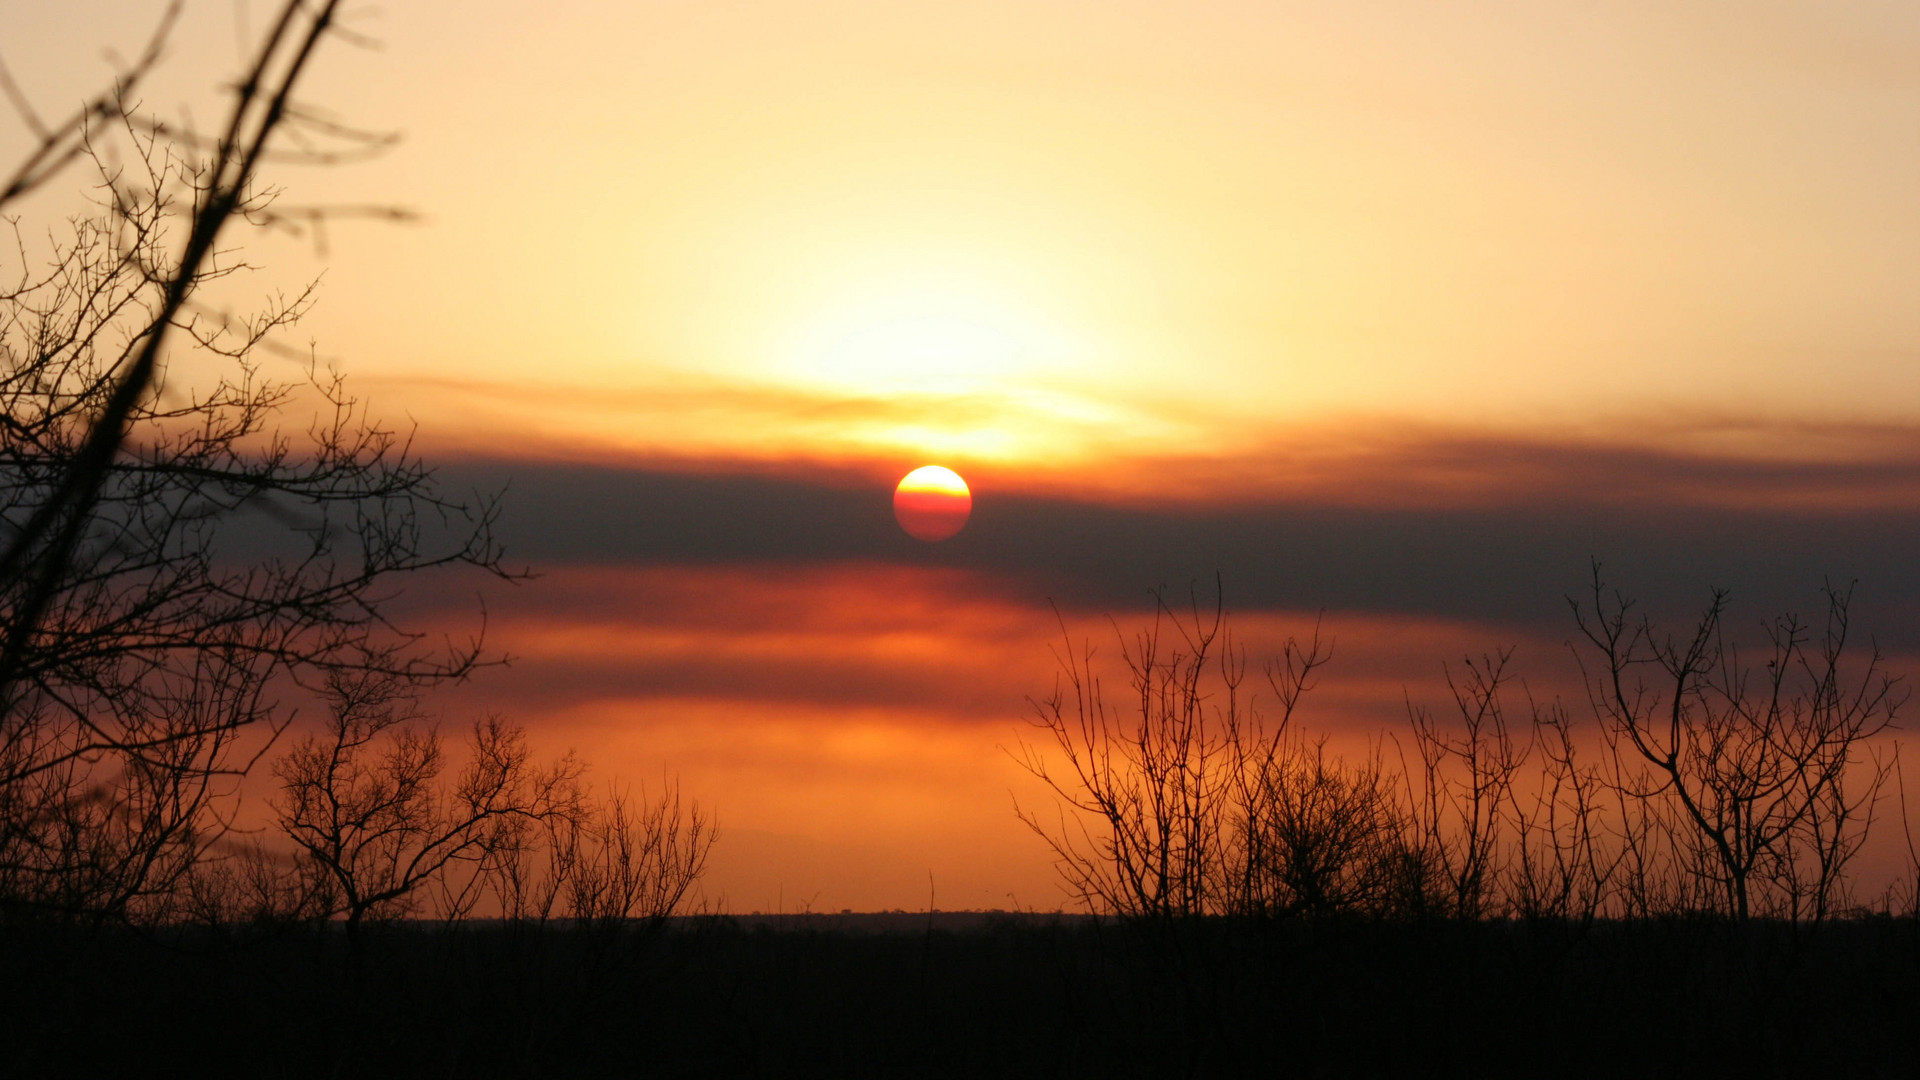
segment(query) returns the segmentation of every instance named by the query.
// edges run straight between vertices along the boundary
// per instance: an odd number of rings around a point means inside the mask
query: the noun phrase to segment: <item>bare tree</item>
[[[281,827],[319,874],[331,880],[350,935],[370,916],[403,915],[415,909],[424,886],[439,883],[451,915],[466,914],[480,886],[478,871],[513,838],[521,825],[579,817],[581,765],[570,754],[545,767],[534,764],[521,730],[494,717],[474,724],[466,763],[447,790],[439,782],[447,763],[440,734],[414,710],[406,681],[385,673],[353,673],[332,676],[328,690],[333,705],[323,732],[304,737],[272,766],[281,787],[275,805]],[[458,870],[468,871],[455,882],[448,875]]]
[[[49,123],[34,109],[22,89],[14,82],[4,63],[0,60],[0,93],[4,93],[33,138],[33,145],[0,189],[0,208],[42,187],[69,166],[87,156],[89,132],[135,116],[138,86],[158,63],[185,0],[171,0],[137,59],[117,74],[111,86],[93,96],[61,121]]]
[[[1296,707],[1330,650],[1290,639],[1267,675],[1280,707],[1272,722],[1243,688],[1246,663],[1218,606],[1176,612],[1159,603],[1153,623],[1130,637],[1115,629],[1130,691],[1125,707],[1108,702],[1092,648],[1055,650],[1062,672],[1052,696],[1032,703],[1049,752],[1023,742],[1018,760],[1059,796],[1055,821],[1015,808],[1050,847],[1068,892],[1093,911],[1161,921],[1212,913],[1260,918],[1343,914],[1563,920],[1584,924],[1605,916],[1640,918],[1714,909],[1738,920],[1755,915],[1823,919],[1853,908],[1849,868],[1865,845],[1887,783],[1900,776],[1897,751],[1870,742],[1891,727],[1905,694],[1872,648],[1861,661],[1848,654],[1850,594],[1827,589],[1828,619],[1818,633],[1788,614],[1769,623],[1764,664],[1748,665],[1722,632],[1725,594],[1717,592],[1689,637],[1674,641],[1604,587],[1596,566],[1591,604],[1576,606],[1576,623],[1601,662],[1584,667],[1597,726],[1583,735],[1563,704],[1526,697],[1527,721],[1509,719],[1513,652],[1503,649],[1447,671],[1450,716],[1408,702],[1414,762],[1390,771],[1377,750],[1349,763],[1293,726]],[[1898,882],[1886,904],[1905,909],[1918,889]]]
[[[1250,795],[1240,802],[1239,820],[1247,838],[1246,891],[1234,906],[1235,913],[1257,916],[1381,915],[1399,911],[1405,879],[1409,820],[1397,797],[1395,778],[1386,770],[1377,750],[1355,767],[1328,753],[1325,738],[1310,742],[1293,737],[1262,757]]]
[[[1247,660],[1228,629],[1218,593],[1210,611],[1194,597],[1183,613],[1156,597],[1155,621],[1129,638],[1115,626],[1130,691],[1124,709],[1107,703],[1091,647],[1075,648],[1063,625],[1064,649],[1055,651],[1063,676],[1048,699],[1034,701],[1036,725],[1046,731],[1058,768],[1040,748],[1022,742],[1017,761],[1051,788],[1061,801],[1055,823],[1018,809],[1021,819],[1050,846],[1068,892],[1093,911],[1160,920],[1215,913],[1266,914],[1295,906],[1301,891],[1326,898],[1350,886],[1350,837],[1327,834],[1329,799],[1346,806],[1365,804],[1375,791],[1368,775],[1348,776],[1318,750],[1312,764],[1290,728],[1297,706],[1331,652],[1316,633],[1305,646],[1291,637],[1265,671],[1280,708],[1270,721],[1243,691]]]
[[[679,911],[704,870],[716,835],[712,817],[696,802],[683,801],[677,783],[667,782],[658,798],[636,797],[618,785],[611,785],[603,799],[585,792],[571,813],[548,816],[505,834],[508,841],[494,848],[483,868],[484,880],[505,919],[543,924],[556,918],[615,929],[634,921],[657,924]]]
[[[1446,677],[1458,722],[1449,730],[1424,707],[1408,703],[1409,720],[1420,761],[1419,789],[1412,797],[1425,862],[1439,875],[1443,907],[1454,917],[1474,920],[1486,914],[1503,871],[1503,828],[1513,796],[1514,779],[1530,749],[1516,743],[1509,731],[1500,692],[1512,654],[1510,650],[1476,660],[1467,658],[1462,676],[1447,668]]]
[[[299,739],[271,768],[281,787],[274,803],[281,832],[298,848],[293,864],[268,874],[248,850],[238,876],[217,884],[239,888],[246,910],[300,909],[320,918],[341,916],[351,935],[367,920],[430,912],[447,920],[467,917],[491,896],[507,919],[544,922],[556,916],[605,927],[663,920],[677,910],[703,871],[714,839],[713,821],[697,802],[686,804],[670,781],[657,799],[637,798],[616,784],[597,799],[583,782],[586,767],[570,753],[544,765],[534,763],[521,728],[493,717],[474,724],[460,771],[449,777],[449,753],[437,729],[418,712],[407,680],[385,672],[336,674],[330,681],[331,712],[322,730]]]
[[[1589,598],[1573,605],[1578,626],[1597,659],[1587,673],[1589,699],[1617,754],[1639,763],[1614,770],[1622,800],[1672,807],[1671,816],[1655,816],[1670,832],[1677,853],[1696,879],[1713,885],[1719,911],[1744,921],[1764,899],[1782,914],[1823,914],[1831,909],[1837,884],[1871,821],[1863,812],[1870,807],[1887,775],[1877,764],[1865,789],[1850,795],[1846,779],[1872,738],[1891,726],[1905,695],[1874,647],[1856,672],[1846,663],[1849,593],[1826,588],[1827,620],[1819,637],[1791,614],[1767,623],[1767,660],[1755,669],[1723,635],[1726,592],[1717,589],[1689,634],[1676,638],[1661,632],[1648,617],[1634,617],[1632,601],[1607,589],[1595,564]],[[1800,864],[1809,858],[1814,864],[1810,877]]]
[[[1806,813],[1792,835],[1774,851],[1762,869],[1787,907],[1786,914],[1790,919],[1810,918],[1819,921],[1855,905],[1847,870],[1864,845],[1875,821],[1882,792],[1893,775],[1894,761],[1891,754],[1869,747],[1862,756],[1820,763],[1818,774],[1806,778]]]
[[[1515,833],[1506,878],[1500,885],[1513,912],[1528,919],[1568,919],[1589,924],[1609,902],[1624,850],[1610,842],[1603,799],[1607,789],[1601,766],[1585,759],[1579,749],[1570,714],[1559,701],[1543,704],[1531,701],[1533,750],[1540,764],[1530,792],[1515,791],[1510,804]]]
[[[604,800],[587,804],[586,812],[570,824],[566,841],[568,913],[574,920],[617,926],[634,919],[657,923],[678,911],[690,888],[702,873],[714,838],[712,822],[697,803],[683,805],[677,784],[668,783],[658,800],[647,801],[644,791],[637,800],[628,792],[615,786]]]
[[[1231,913],[1258,916],[1293,907],[1304,883],[1294,878],[1306,868],[1288,863],[1306,845],[1317,847],[1332,838],[1307,836],[1324,820],[1313,811],[1314,798],[1281,805],[1284,800],[1299,793],[1290,786],[1305,779],[1299,768],[1308,749],[1305,738],[1296,732],[1293,721],[1300,702],[1331,655],[1332,642],[1323,642],[1318,621],[1306,645],[1289,636],[1278,656],[1263,663],[1265,677],[1279,707],[1272,718],[1249,703],[1245,709],[1230,709],[1225,716],[1226,757],[1222,764],[1228,806],[1220,906]],[[1325,772],[1324,744],[1316,743],[1312,750],[1317,778],[1338,784],[1346,779],[1337,762],[1332,773]],[[1319,870],[1334,874],[1338,859],[1323,862]],[[1322,859],[1332,852],[1320,849]]]
[[[324,920],[339,908],[339,897],[332,878],[317,872],[312,863],[251,838],[198,861],[180,887],[175,917],[209,927],[224,928],[240,925],[259,927],[287,927],[312,924]]]
[[[1164,919],[1206,913],[1217,903],[1223,863],[1222,814],[1227,795],[1229,733],[1239,726],[1244,662],[1225,631],[1222,608],[1180,615],[1157,598],[1155,621],[1129,639],[1115,627],[1129,679],[1128,706],[1123,710],[1108,704],[1090,645],[1076,650],[1063,624],[1064,649],[1056,651],[1064,680],[1047,699],[1033,701],[1036,725],[1044,730],[1065,768],[1057,770],[1033,745],[1021,743],[1020,763],[1054,790],[1063,802],[1057,828],[1022,810],[1019,817],[1050,845],[1067,890],[1089,909],[1131,917]]]
[[[393,626],[384,609],[400,577],[439,566],[467,565],[502,574],[490,501],[445,498],[402,436],[371,422],[337,377],[306,361],[287,380],[266,377],[256,357],[308,309],[308,293],[280,298],[252,319],[234,320],[200,309],[195,298],[209,284],[247,269],[220,240],[234,220],[269,222],[286,214],[256,188],[259,165],[274,156],[328,160],[308,142],[279,148],[275,133],[333,131],[292,93],[322,39],[339,33],[335,2],[286,3],[238,83],[228,124],[210,139],[137,112],[130,88],[157,58],[173,9],[147,53],[115,86],[63,125],[40,125],[9,80],[7,86],[42,141],[6,188],[8,199],[45,183],[68,163],[95,167],[99,213],[77,219],[38,269],[16,225],[18,263],[0,285],[0,807],[0,911],[65,912],[112,918],[161,916],[198,859],[228,830],[233,787],[286,721],[277,697],[346,671],[376,671],[418,684],[463,676],[481,660],[478,639],[437,649]],[[277,429],[282,414],[312,405],[317,412],[295,435]],[[114,159],[100,148],[112,136],[128,154]]]
[[[66,417],[80,432],[33,502],[8,507],[20,513],[0,558],[0,579],[22,584],[9,603],[0,650],[0,690],[17,679],[20,654],[29,648],[88,530],[111,468],[159,377],[170,333],[197,291],[218,269],[217,240],[233,219],[267,210],[267,202],[253,185],[277,127],[303,114],[292,93],[321,41],[333,30],[339,0],[288,0],[238,83],[225,129],[210,141],[183,129],[165,143],[161,164],[153,166],[158,139],[177,133],[162,122],[142,121],[127,109],[125,92],[104,95],[67,126],[48,130],[14,97],[43,139],[7,192],[13,195],[40,185],[77,154],[90,153],[91,120],[97,113],[122,118],[137,142],[144,130],[149,186],[125,185],[114,170],[103,171],[110,204],[120,219],[130,221],[142,240],[117,253],[150,289],[150,302],[118,309],[135,317],[131,334],[112,363],[81,373],[92,408]],[[186,235],[177,249],[161,243],[158,231],[140,225],[175,211],[174,186],[187,192]],[[159,32],[163,37],[174,16],[170,11]],[[75,388],[55,384],[52,393]]]

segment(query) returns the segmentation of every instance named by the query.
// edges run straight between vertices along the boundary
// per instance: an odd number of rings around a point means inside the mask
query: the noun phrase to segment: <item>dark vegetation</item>
[[[204,299],[215,283],[241,273],[232,232],[390,210],[286,207],[256,179],[263,162],[336,162],[386,144],[301,106],[293,89],[315,49],[344,35],[333,1],[285,4],[236,87],[228,126],[207,136],[142,113],[134,94],[172,24],[115,85],[62,123],[43,123],[7,85],[38,144],[0,192],[2,207],[75,168],[94,169],[96,205],[0,289],[0,1056],[0,1075],[361,1075],[978,1076],[1911,1074],[1920,1036],[1920,864],[1913,847],[1890,887],[1861,896],[1853,870],[1891,803],[1910,822],[1891,731],[1905,692],[1850,629],[1850,593],[1830,588],[1821,621],[1772,620],[1758,648],[1743,652],[1720,593],[1678,631],[1642,617],[1595,572],[1573,609],[1586,701],[1533,701],[1503,652],[1455,668],[1443,710],[1412,704],[1400,736],[1348,757],[1306,731],[1302,707],[1332,648],[1317,639],[1252,665],[1218,606],[1169,609],[1121,642],[1115,670],[1070,639],[1022,763],[1054,787],[1059,805],[1024,809],[1086,915],[917,916],[867,922],[677,915],[714,839],[708,817],[676,792],[597,787],[571,755],[540,762],[509,718],[478,718],[455,750],[423,705],[429,691],[491,662],[481,639],[434,643],[392,621],[391,598],[413,576],[456,569],[508,578],[487,496],[457,496],[308,358],[288,380],[264,374],[308,296],[238,319]],[[240,781],[268,791],[264,821],[240,821]],[[316,419],[285,432],[282,419],[310,405]]]
[[[1119,640],[1121,695],[1109,695],[1092,647],[1066,641],[1055,693],[1034,703],[1043,743],[1021,745],[1021,762],[1060,797],[1055,816],[1021,815],[1052,850],[1068,890],[1089,909],[1135,919],[1325,917],[1566,920],[1713,916],[1742,924],[1757,917],[1818,922],[1844,912],[1914,913],[1920,877],[1910,830],[1902,875],[1879,896],[1857,896],[1850,871],[1896,785],[1901,829],[1909,829],[1897,745],[1884,742],[1907,695],[1876,649],[1851,642],[1850,593],[1826,588],[1826,614],[1816,630],[1791,613],[1764,623],[1762,647],[1748,652],[1726,624],[1726,594],[1715,590],[1699,616],[1675,635],[1607,586],[1596,563],[1585,595],[1570,599],[1590,723],[1561,701],[1536,701],[1512,669],[1510,651],[1469,659],[1446,674],[1451,700],[1441,714],[1409,701],[1407,729],[1349,762],[1300,727],[1296,714],[1332,645],[1291,640],[1262,669],[1276,705],[1267,713],[1247,686],[1248,663],[1219,604],[1176,611],[1161,603],[1153,624]]]
[[[337,932],[177,929],[148,933],[12,928],[0,935],[0,1042],[9,1076],[89,1076],[191,1071],[254,1076],[1327,1076],[1910,1075],[1920,1038],[1912,1019],[1920,991],[1920,937],[1912,920],[1862,919],[1798,925],[1656,918],[1576,927],[1561,923],[1200,920],[1171,927],[1014,919],[954,931],[918,917],[919,928],[890,934],[834,929],[831,919],[773,929],[715,917],[652,932],[488,923],[372,927],[355,953]]]

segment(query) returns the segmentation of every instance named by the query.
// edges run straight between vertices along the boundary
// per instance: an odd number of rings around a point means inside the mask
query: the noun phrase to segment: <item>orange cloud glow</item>
[[[1045,851],[1013,814],[1013,806],[1050,808],[1052,799],[1009,753],[1033,738],[1028,697],[1043,697],[1054,688],[1063,624],[1045,602],[963,572],[866,565],[810,567],[565,569],[506,593],[490,603],[492,641],[515,660],[448,696],[449,711],[492,709],[526,722],[543,750],[578,749],[600,778],[654,785],[667,773],[719,815],[722,838],[705,894],[735,910],[924,908],[931,874],[938,904],[949,908],[1056,907],[1062,902]],[[1309,697],[1300,719],[1310,730],[1332,734],[1342,752],[1359,753],[1404,718],[1405,694],[1430,697],[1439,691],[1440,662],[1471,642],[1517,641],[1511,632],[1433,620],[1328,614],[1321,630],[1337,644],[1328,680]],[[1124,687],[1116,629],[1131,631],[1148,616],[1066,612],[1065,629],[1077,647],[1092,645],[1105,679]],[[1313,614],[1252,612],[1233,617],[1237,637],[1255,660],[1314,628]],[[1533,658],[1554,665],[1551,642],[1529,644]]]
[[[1681,411],[1621,417],[1593,416],[1534,426],[1417,420],[1365,414],[1281,423],[1207,416],[1172,405],[1119,407],[1070,415],[1042,402],[997,395],[862,397],[704,380],[644,386],[555,389],[466,380],[377,377],[359,381],[376,402],[405,401],[422,424],[421,445],[447,455],[497,456],[508,432],[515,457],[532,461],[583,461],[701,473],[835,476],[837,484],[890,486],[903,466],[936,451],[984,490],[1041,494],[1136,506],[1290,502],[1374,508],[1483,507],[1536,502],[1856,511],[1909,507],[1920,500],[1920,425]]]

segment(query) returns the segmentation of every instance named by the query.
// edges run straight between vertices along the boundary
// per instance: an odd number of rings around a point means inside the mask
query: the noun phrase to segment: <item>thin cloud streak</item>
[[[1144,508],[1291,503],[1376,509],[1492,507],[1521,501],[1640,507],[1649,503],[1738,509],[1893,510],[1920,503],[1920,423],[1774,417],[1660,407],[1631,415],[1541,416],[1532,427],[1455,425],[1383,414],[1283,419],[1238,415],[1229,407],[1002,388],[947,394],[848,395],[762,383],[678,378],[655,385],[563,387],[442,378],[378,376],[358,381],[380,400],[398,399],[427,424],[427,447],[437,459],[489,461],[507,432],[521,463],[684,475],[777,477],[838,487],[890,482],[909,466],[938,458],[995,490]]]

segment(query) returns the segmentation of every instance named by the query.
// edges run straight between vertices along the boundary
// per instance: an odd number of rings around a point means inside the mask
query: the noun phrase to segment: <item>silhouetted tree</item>
[[[604,799],[587,803],[586,812],[567,823],[566,850],[568,915],[575,920],[617,925],[635,918],[657,923],[677,911],[703,870],[715,836],[712,823],[697,802],[683,805],[677,784],[668,783],[659,798],[648,802],[643,791],[637,801],[626,791],[614,787]]]
[[[0,643],[0,688],[9,685],[83,538],[116,457],[160,378],[168,340],[193,296],[210,278],[222,275],[217,240],[233,219],[267,211],[271,201],[254,190],[255,177],[277,127],[303,114],[293,103],[292,91],[319,43],[331,30],[339,0],[309,5],[292,0],[282,9],[236,90],[226,129],[210,142],[131,112],[123,90],[101,95],[58,130],[45,127],[16,93],[16,106],[43,137],[5,193],[10,199],[38,186],[82,154],[98,162],[114,231],[126,230],[131,242],[110,249],[113,271],[99,289],[81,293],[87,300],[104,299],[103,308],[80,311],[72,321],[90,329],[120,331],[106,338],[83,335],[84,356],[48,355],[32,348],[45,342],[29,339],[25,356],[10,356],[10,368],[26,368],[34,392],[54,397],[74,430],[34,500],[8,506],[18,515],[0,557],[0,579],[24,586],[10,599],[5,640]],[[94,156],[92,120],[118,118],[140,152],[144,169],[124,174]],[[33,301],[43,291],[22,267],[22,282],[10,293],[30,315],[48,313]],[[161,225],[178,212],[185,215],[187,234],[177,250],[168,244]],[[175,6],[129,82],[151,65],[177,10]],[[56,262],[56,280],[64,280],[65,253]],[[94,251],[84,239],[69,251]]]
[[[315,924],[331,917],[340,907],[338,892],[332,877],[315,873],[296,856],[255,837],[227,845],[227,851],[199,860],[182,881],[174,914],[180,919],[207,927],[223,929],[238,926],[281,928]]]
[[[1232,909],[1239,914],[1321,916],[1340,914],[1382,914],[1402,909],[1407,873],[1409,820],[1397,797],[1395,781],[1376,752],[1355,767],[1328,753],[1325,738],[1308,743],[1298,738],[1280,743],[1252,772],[1255,787],[1238,804],[1249,856],[1245,861],[1247,889]]]
[[[1597,728],[1583,736],[1563,704],[1526,698],[1527,722],[1511,722],[1504,697],[1515,682],[1509,649],[1446,670],[1452,706],[1444,716],[1408,700],[1413,752],[1394,773],[1375,751],[1351,764],[1293,726],[1296,706],[1329,651],[1290,639],[1266,673],[1281,708],[1271,723],[1243,687],[1246,664],[1219,605],[1176,612],[1160,603],[1153,623],[1129,637],[1116,630],[1129,692],[1122,708],[1108,701],[1091,647],[1056,649],[1062,675],[1052,696],[1033,702],[1046,745],[1021,744],[1018,760],[1060,797],[1055,821],[1022,808],[1020,818],[1049,844],[1069,894],[1092,911],[1163,921],[1192,915],[1309,916],[1343,914],[1578,921],[1716,910],[1740,920],[1756,914],[1822,920],[1852,905],[1848,869],[1868,839],[1882,791],[1898,768],[1897,750],[1869,744],[1891,726],[1905,693],[1872,650],[1857,664],[1847,656],[1849,595],[1827,589],[1828,621],[1818,635],[1789,614],[1771,622],[1765,664],[1752,667],[1721,634],[1725,595],[1717,592],[1688,639],[1670,640],[1604,587],[1596,567],[1591,604],[1576,607],[1576,624],[1601,663],[1586,667]]]
[[[493,717],[474,724],[466,762],[449,787],[439,783],[447,762],[439,732],[414,710],[407,681],[383,672],[356,672],[331,676],[328,691],[332,706],[323,732],[302,737],[272,768],[282,787],[274,805],[282,831],[300,848],[305,871],[328,882],[351,935],[367,917],[407,914],[416,908],[423,886],[439,884],[446,913],[455,917],[469,912],[482,886],[480,870],[529,823],[582,819],[581,764],[570,755],[542,768],[533,762],[522,730]]]
[[[1452,918],[1477,919],[1487,913],[1505,869],[1502,830],[1508,819],[1515,778],[1529,754],[1530,746],[1516,743],[1508,727],[1500,690],[1507,679],[1510,650],[1475,661],[1469,657],[1460,676],[1448,667],[1445,677],[1453,700],[1456,723],[1446,727],[1424,707],[1408,703],[1410,724],[1419,759],[1419,788],[1413,798],[1422,876],[1432,875],[1439,904]]]
[[[668,782],[658,798],[649,800],[643,791],[638,798],[616,784],[600,799],[585,791],[569,813],[522,820],[491,853],[483,869],[485,883],[496,897],[501,914],[509,920],[543,923],[555,917],[615,928],[635,919],[655,924],[676,912],[703,871],[716,834],[711,816],[696,802],[683,802],[677,783]]]
[[[242,321],[207,312],[195,298],[210,284],[246,268],[223,243],[233,223],[317,222],[325,211],[278,208],[256,179],[267,159],[324,161],[380,143],[304,108],[293,93],[320,43],[339,32],[336,0],[284,3],[236,84],[227,123],[209,138],[138,111],[131,90],[160,55],[177,3],[139,62],[63,125],[41,124],[9,79],[6,87],[39,141],[0,193],[1,202],[47,184],[67,164],[92,164],[100,213],[77,219],[38,270],[19,241],[20,266],[0,288],[0,830],[0,908],[119,918],[162,915],[195,864],[228,829],[224,798],[286,720],[274,692],[360,670],[420,683],[463,676],[480,659],[478,640],[437,650],[395,647],[419,640],[395,629],[384,610],[397,577],[457,563],[502,573],[491,531],[493,504],[445,498],[403,438],[369,421],[337,377],[301,363],[290,380],[265,377],[256,356],[308,308],[304,291]],[[318,413],[298,436],[277,430],[278,416],[314,404]]]
[[[1905,695],[1872,646],[1856,671],[1847,665],[1850,593],[1827,588],[1827,621],[1819,634],[1790,614],[1767,624],[1769,646],[1763,667],[1748,664],[1724,635],[1725,592],[1717,589],[1689,633],[1676,639],[1633,611],[1633,601],[1607,589],[1596,563],[1587,600],[1574,603],[1575,619],[1597,662],[1586,669],[1589,698],[1616,757],[1625,759],[1613,779],[1623,799],[1672,811],[1652,818],[1673,841],[1693,877],[1714,887],[1717,909],[1741,921],[1754,914],[1759,886],[1771,883],[1781,915],[1830,912],[1843,869],[1857,851],[1871,820],[1866,814],[1887,774],[1884,765],[1870,762],[1873,774],[1863,790],[1849,791],[1847,773],[1862,761],[1867,741],[1890,727]]]
[[[1129,639],[1115,627],[1130,683],[1125,708],[1109,705],[1091,646],[1075,647],[1063,624],[1064,648],[1056,652],[1063,680],[1047,699],[1033,701],[1036,725],[1045,731],[1065,768],[1055,768],[1037,748],[1022,742],[1020,763],[1054,790],[1073,817],[1062,811],[1056,829],[1024,810],[1019,816],[1050,846],[1068,892],[1089,909],[1131,917],[1165,919],[1215,910],[1222,897],[1224,857],[1223,814],[1229,791],[1227,763],[1240,715],[1244,662],[1225,631],[1222,608],[1182,616],[1157,600],[1155,621]]]
[[[1242,690],[1247,660],[1232,637],[1218,599],[1209,612],[1196,601],[1182,614],[1157,601],[1154,623],[1129,638],[1116,629],[1130,690],[1124,709],[1108,705],[1090,648],[1056,650],[1063,678],[1051,696],[1032,704],[1062,768],[1053,767],[1043,749],[1022,743],[1020,762],[1058,794],[1062,810],[1052,825],[1024,810],[1020,817],[1050,846],[1069,894],[1093,911],[1160,920],[1206,914],[1261,916],[1383,910],[1397,893],[1405,865],[1407,818],[1376,755],[1356,767],[1328,754],[1324,741],[1307,741],[1292,726],[1298,705],[1332,650],[1316,633],[1305,645],[1290,637],[1263,670],[1279,709],[1269,719]]]
[[[1608,903],[1623,854],[1609,833],[1603,797],[1606,789],[1602,768],[1582,754],[1575,738],[1572,717],[1559,701],[1542,704],[1531,702],[1532,743],[1540,765],[1530,792],[1515,792],[1510,802],[1515,834],[1512,856],[1501,887],[1514,914],[1529,919],[1570,919],[1589,924]]]

